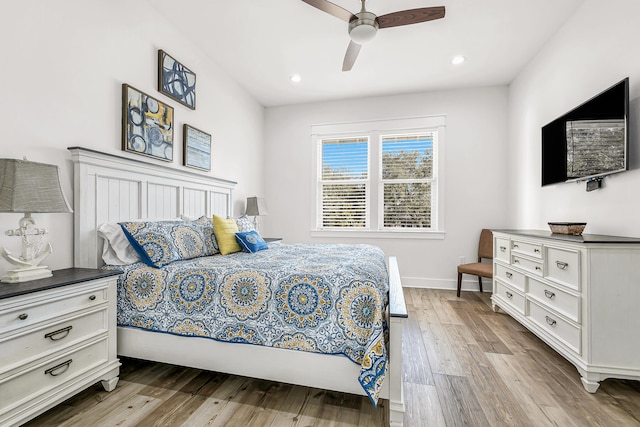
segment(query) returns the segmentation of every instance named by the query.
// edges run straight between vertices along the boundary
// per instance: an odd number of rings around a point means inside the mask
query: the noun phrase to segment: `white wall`
[[[509,222],[513,227],[547,229],[547,221],[587,221],[585,233],[640,236],[640,199],[638,187],[640,183],[640,131],[640,57],[637,53],[640,30],[637,20],[640,15],[640,3],[636,0],[612,0],[608,1],[588,0],[554,36],[510,86],[509,95],[509,154],[507,163],[510,180],[507,199],[511,200]],[[565,183],[541,188],[541,127],[561,115],[627,76],[630,77],[631,122],[630,145],[631,171],[606,177],[602,189],[587,193],[584,183]]]
[[[0,98],[0,149],[0,157],[21,158],[26,155],[29,160],[55,164],[60,167],[63,190],[72,204],[73,169],[67,147],[80,146],[175,167],[182,168],[182,124],[187,123],[212,134],[212,175],[240,182],[235,195],[234,214],[243,213],[245,197],[262,189],[262,156],[263,108],[216,65],[143,0],[39,0],[6,2],[0,15],[0,80],[3,89]],[[174,162],[170,164],[121,151],[121,83],[127,83],[173,106],[175,110]],[[197,74],[197,109],[193,111],[157,92],[157,49],[164,49]],[[73,267],[73,214],[33,214],[39,225],[49,230],[48,240],[53,243],[54,253],[43,263],[54,269]],[[0,244],[13,252],[19,252],[19,238],[4,236],[4,230],[15,228],[21,215],[0,213]],[[9,267],[5,260],[0,260],[0,275]]]
[[[281,236],[288,242],[330,242],[338,239],[315,238],[310,236],[311,225],[309,209],[313,202],[310,192],[312,184],[312,152],[310,128],[315,124],[436,115],[446,114],[446,141],[441,151],[444,156],[444,187],[446,236],[444,240],[379,239],[375,240],[355,239],[340,241],[359,243],[372,243],[381,247],[386,253],[398,256],[404,286],[455,287],[456,269],[460,256],[465,256],[469,262],[477,256],[477,240],[482,227],[504,227],[506,223],[508,202],[504,196],[507,187],[505,170],[507,137],[507,87],[490,87],[483,88],[381,97],[268,108],[265,114],[265,196],[270,216],[261,219],[265,236]],[[477,283],[469,276],[471,288],[477,289]]]

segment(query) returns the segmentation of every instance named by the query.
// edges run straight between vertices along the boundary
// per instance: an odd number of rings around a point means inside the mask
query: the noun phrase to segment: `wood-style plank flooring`
[[[455,291],[404,289],[409,313],[403,346],[405,399],[406,403],[405,426],[640,426],[640,382],[611,379],[604,381],[596,394],[589,394],[583,389],[576,369],[505,313],[492,313],[488,295],[464,291],[461,298],[456,298]],[[273,426],[383,426],[388,422],[388,404],[383,400],[377,410],[363,397],[124,358],[119,384],[113,392],[107,393],[98,384],[31,421],[27,426]]]

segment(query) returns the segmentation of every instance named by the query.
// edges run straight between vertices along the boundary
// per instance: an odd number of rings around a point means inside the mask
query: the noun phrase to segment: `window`
[[[340,236],[348,235],[359,236],[374,232],[377,237],[382,232],[399,233],[442,232],[442,203],[439,188],[442,184],[442,179],[439,175],[440,151],[444,133],[444,116],[434,117],[312,126],[316,169],[314,186],[316,205],[314,209],[312,229],[323,235],[331,231]]]
[[[433,149],[436,133],[432,132],[427,134],[386,136],[381,136],[381,169],[382,207],[383,216],[381,225],[383,229],[392,228],[417,228],[430,229],[432,224],[432,187],[435,182],[433,166]]]
[[[321,182],[321,215],[322,227],[338,227],[365,228],[369,225],[367,220],[368,180],[368,138],[340,138],[321,140],[322,159]]]

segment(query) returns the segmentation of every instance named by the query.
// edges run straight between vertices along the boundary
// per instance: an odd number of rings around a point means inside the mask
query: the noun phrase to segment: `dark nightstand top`
[[[266,237],[262,239],[267,243],[271,243],[276,242],[283,240],[283,238],[273,237]]]
[[[68,285],[118,275],[122,272],[118,271],[80,268],[69,268],[67,269],[55,270],[52,277],[17,283],[0,283],[0,299],[7,298],[39,291]]]

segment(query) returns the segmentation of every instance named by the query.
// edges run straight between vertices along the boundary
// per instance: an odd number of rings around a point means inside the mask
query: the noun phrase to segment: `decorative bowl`
[[[547,222],[550,228],[552,233],[556,234],[573,235],[581,235],[587,223],[571,222]]]

